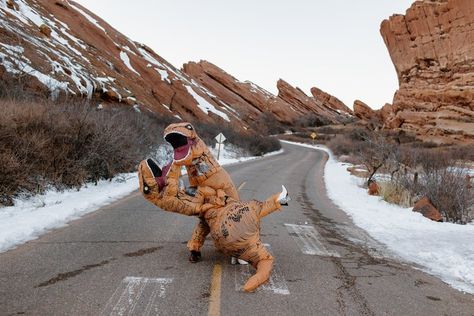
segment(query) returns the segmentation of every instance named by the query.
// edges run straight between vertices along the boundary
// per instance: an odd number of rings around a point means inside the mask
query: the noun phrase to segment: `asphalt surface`
[[[243,183],[240,196],[244,199],[263,199],[280,190],[280,184],[285,184],[293,198],[290,206],[263,219],[262,226],[262,241],[268,244],[277,261],[269,284],[251,294],[241,292],[240,287],[253,269],[247,266],[231,265],[230,259],[215,251],[211,240],[206,241],[203,251],[203,260],[197,264],[188,263],[186,244],[197,219],[160,211],[136,193],[17,248],[0,255],[0,315],[207,315],[357,315],[474,315],[474,296],[458,292],[434,277],[387,257],[387,252],[366,234],[352,224],[351,220],[326,197],[323,176],[326,153],[284,144],[285,153],[263,159],[226,167],[237,185]]]

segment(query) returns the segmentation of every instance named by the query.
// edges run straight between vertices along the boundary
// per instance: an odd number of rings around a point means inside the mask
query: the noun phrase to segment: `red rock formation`
[[[237,126],[241,128],[246,127],[231,109],[210,94],[205,87],[199,85],[184,73],[177,69],[146,46],[132,41],[82,6],[72,1],[26,0],[11,0],[0,4],[0,74],[5,79],[26,71],[31,85],[45,90],[55,97],[66,95],[80,97],[87,97],[100,103],[122,103],[144,109],[148,109],[161,115],[177,116],[185,120],[198,120],[208,122],[238,122]],[[25,9],[17,10],[19,3]]]
[[[365,103],[359,100],[355,100],[353,105],[354,115],[358,118],[364,121],[379,121],[379,117],[377,112],[371,108]]]
[[[342,121],[352,114],[351,110],[336,98],[316,88],[313,89],[315,97],[309,97],[301,90],[290,85],[282,80],[278,80],[277,87],[279,91],[278,97],[274,95],[262,88],[248,81],[242,82],[237,79],[218,67],[206,61],[201,61],[197,63],[193,62],[188,63],[183,66],[183,71],[192,78],[207,89],[213,94],[218,97],[235,110],[245,122],[249,119],[254,120],[264,113],[270,113],[276,117],[281,123],[292,124],[300,117],[310,114],[314,114],[330,122],[337,123]]]
[[[379,186],[377,182],[373,181],[371,181],[368,186],[368,194],[373,196],[374,195],[379,195]]]
[[[316,87],[312,87],[314,88],[311,88],[311,94],[313,95],[314,99],[321,103],[326,105],[328,107],[341,112],[339,113],[344,113],[353,114],[352,110],[349,108],[341,101],[337,98],[327,93]]]
[[[281,122],[291,124],[300,114],[291,110],[288,104],[277,98],[272,94],[264,89],[250,82],[242,82],[215,65],[206,61],[201,61],[197,63],[191,61],[183,66],[183,71],[221,100],[229,107],[233,109],[238,116],[243,120],[247,122],[254,121],[263,113],[267,112],[273,114]]]
[[[438,142],[453,142],[474,141],[474,6],[472,0],[418,0],[407,10],[405,15],[395,15],[382,22],[381,32],[397,72],[400,86],[393,100],[393,106],[386,120],[386,128],[400,128],[406,131],[415,133],[420,139]]]
[[[423,216],[428,218],[434,221],[440,222],[444,221],[443,220],[441,213],[435,208],[427,197],[424,197],[414,204],[413,212],[417,212],[422,214]]]
[[[278,82],[279,96],[274,95],[250,82],[241,82],[209,62],[187,63],[181,72],[146,46],[131,40],[113,28],[94,14],[75,2],[66,0],[9,0],[0,2],[0,75],[3,80],[13,80],[17,77],[28,77],[29,88],[43,94],[48,93],[53,97],[69,96],[86,97],[106,106],[118,103],[152,111],[163,116],[176,116],[184,120],[196,120],[221,124],[227,122],[238,128],[245,130],[254,122],[269,115],[286,124],[292,124],[300,118],[312,113],[330,122],[338,122],[350,116],[351,111],[338,99],[315,88],[311,89],[314,97],[308,97],[301,91],[282,81]]]
[[[337,104],[337,99],[331,96],[327,97],[327,94],[321,94],[317,88],[312,88],[312,92],[314,91],[315,97],[310,97],[304,93],[301,89],[292,86],[281,78],[277,83],[278,92],[278,97],[290,105],[290,108],[294,111],[304,116],[310,114],[314,114],[323,121],[330,123],[340,123],[347,119],[347,117],[352,115],[352,113],[341,101],[341,104]],[[331,99],[331,103],[327,101]]]

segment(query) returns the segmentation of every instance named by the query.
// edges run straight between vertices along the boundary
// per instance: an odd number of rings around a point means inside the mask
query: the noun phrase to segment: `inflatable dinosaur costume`
[[[215,190],[209,187],[199,186],[195,197],[187,195],[184,190],[178,188],[179,172],[165,166],[162,171],[153,160],[149,159],[140,163],[139,170],[139,181],[140,191],[147,200],[164,210],[181,214],[199,216],[204,219],[210,230],[211,236],[217,249],[229,255],[248,261],[258,271],[248,279],[243,288],[245,292],[252,292],[260,285],[268,280],[273,266],[273,258],[261,242],[260,235],[260,219],[265,216],[281,208],[281,205],[286,205],[288,200],[287,193],[284,187],[282,192],[271,197],[264,202],[252,201],[243,202],[225,196],[222,189]]]
[[[199,137],[191,124],[185,122],[172,124],[167,127],[164,132],[164,139],[174,148],[174,165],[186,167],[191,188],[192,187],[209,187],[215,190],[221,190],[229,197],[235,200],[239,200],[239,196],[236,188],[229,175],[220,165],[213,156],[204,142]],[[191,262],[196,262],[200,259],[201,255],[200,251],[204,243],[206,237],[210,231],[209,227],[205,220],[201,217],[193,232],[192,236],[188,243],[188,248],[191,252],[190,259]]]

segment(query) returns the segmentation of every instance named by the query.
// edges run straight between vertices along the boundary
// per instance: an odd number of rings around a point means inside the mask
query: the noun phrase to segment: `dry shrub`
[[[147,112],[139,113],[130,108],[117,106],[109,109],[98,109],[80,101],[57,104],[47,100],[37,101],[34,97],[23,98],[15,91],[7,95],[1,88],[0,107],[2,112],[0,122],[0,205],[11,205],[14,198],[20,194],[34,194],[41,193],[49,187],[60,189],[79,187],[88,182],[96,182],[102,179],[110,179],[120,173],[133,171],[140,160],[156,150],[159,144],[164,142],[162,138],[164,127],[177,120],[171,117],[158,117]],[[256,133],[239,133],[231,127],[214,124],[205,124],[196,122],[196,129],[209,146],[215,143],[214,137],[221,132],[225,134],[229,143],[241,148],[249,155],[260,155],[282,148],[277,138],[261,136]]]
[[[412,193],[402,186],[395,182],[390,182],[380,181],[382,182],[377,182],[379,186],[379,194],[385,201],[399,205],[403,207],[408,207],[412,206]]]
[[[406,189],[410,191],[413,198],[420,198],[424,196],[428,197],[433,204],[442,214],[447,221],[459,223],[465,223],[472,220],[470,213],[473,207],[474,201],[474,190],[472,187],[472,183],[467,176],[468,170],[465,165],[454,160],[452,153],[441,150],[426,149],[414,150],[407,151],[413,155],[409,156],[406,151],[404,161],[409,165],[396,179],[397,183]]]
[[[336,156],[345,155],[349,155],[356,152],[357,151],[354,146],[354,143],[345,135],[340,134],[333,137],[329,142],[328,140],[327,145]]]
[[[99,110],[87,104],[65,104],[20,102],[14,101],[0,101],[1,114],[0,121],[0,142],[1,146],[0,157],[0,205],[11,205],[14,197],[21,193],[31,194],[40,193],[50,186],[60,189],[82,186],[85,182],[96,182],[102,179],[110,179],[119,173],[133,171],[137,162],[149,153],[160,140],[164,127],[170,120],[166,118],[161,119],[145,113],[138,113],[131,109],[120,108]]]
[[[315,114],[309,114],[307,115],[301,116],[295,120],[294,125],[298,127],[305,127],[303,128],[310,127],[316,127],[328,125],[331,123],[329,120],[323,117],[319,116]]]
[[[257,121],[253,123],[251,127],[253,131],[257,134],[262,135],[275,135],[283,133],[285,130],[285,126],[277,120],[277,119],[272,113],[264,112],[258,119]]]
[[[266,153],[281,149],[281,145],[278,139],[274,137],[264,136],[254,132],[249,131],[246,133],[242,133],[229,126],[216,124],[199,122],[193,122],[197,132],[208,146],[214,146],[216,142],[215,138],[219,133],[223,133],[227,139],[227,142],[232,144],[242,149],[247,154],[253,156],[260,156]]]

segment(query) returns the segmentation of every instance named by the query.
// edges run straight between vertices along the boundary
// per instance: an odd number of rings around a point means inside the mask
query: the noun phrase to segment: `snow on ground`
[[[52,229],[65,226],[69,222],[123,197],[138,189],[138,181],[136,173],[119,175],[111,181],[100,181],[97,185],[89,184],[78,191],[73,189],[62,192],[51,190],[42,195],[23,200],[19,199],[15,201],[15,206],[0,208],[0,253],[6,251],[26,242],[37,238],[41,235]],[[240,153],[231,147],[226,147],[221,152],[220,165],[226,165],[256,159],[261,157],[241,157]],[[281,153],[283,151],[278,151],[265,156]]]
[[[434,222],[417,213],[412,212],[410,208],[404,208],[386,202],[375,196],[369,196],[360,185],[362,180],[346,172],[347,164],[336,161],[326,147],[287,142],[293,144],[325,151],[329,153],[330,157],[326,165],[324,177],[328,194],[335,204],[351,216],[355,224],[365,230],[375,239],[382,243],[404,260],[419,265],[421,269],[440,278],[455,288],[469,293],[474,294],[474,224],[464,225]]]

